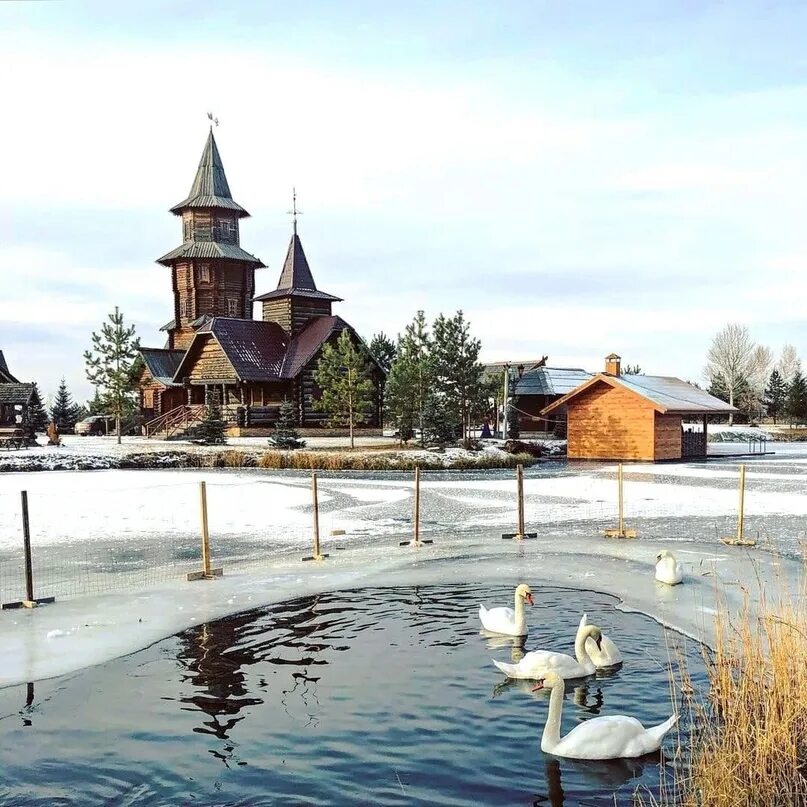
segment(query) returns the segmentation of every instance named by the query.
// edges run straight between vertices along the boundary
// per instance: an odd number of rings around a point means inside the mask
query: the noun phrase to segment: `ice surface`
[[[635,541],[606,540],[599,531],[615,523],[615,465],[569,467],[560,463],[528,470],[525,482],[528,529],[538,531],[539,539],[520,543],[501,540],[500,533],[515,529],[515,485],[512,472],[423,474],[422,529],[436,543],[416,550],[397,546],[411,531],[412,482],[409,475],[325,474],[319,481],[323,550],[331,556],[321,563],[300,562],[311,549],[310,481],[304,474],[254,471],[105,471],[0,475],[0,566],[10,570],[21,554],[19,489],[28,489],[35,561],[59,575],[42,579],[57,590],[84,596],[60,596],[56,604],[29,611],[0,611],[0,686],[65,673],[133,651],[193,624],[305,594],[354,586],[501,581],[503,597],[517,581],[591,589],[617,596],[626,608],[639,610],[697,638],[710,640],[716,580],[723,585],[729,604],[739,604],[743,586],[753,592],[758,579],[792,584],[802,568],[798,548],[807,501],[803,494],[807,453],[794,447],[785,454],[749,462],[747,506],[749,528],[762,532],[761,548],[749,551],[725,546],[715,539],[733,530],[737,504],[736,461],[670,466],[626,465],[626,515],[641,536]],[[198,567],[198,481],[207,480],[213,562],[225,566],[223,579],[186,583],[180,573]],[[685,566],[686,584],[671,589],[653,581],[655,554],[671,546]],[[102,569],[94,568],[105,558],[124,556],[127,563]],[[531,619],[551,619],[551,614],[534,613]],[[0,590],[11,579],[0,575]],[[330,537],[336,528],[346,535]]]

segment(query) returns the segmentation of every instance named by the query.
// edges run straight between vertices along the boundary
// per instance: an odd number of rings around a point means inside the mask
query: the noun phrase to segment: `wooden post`
[[[739,483],[739,506],[736,536],[723,538],[720,540],[727,545],[742,546],[752,546],[756,545],[756,540],[745,538],[744,531],[744,500],[745,486],[746,466],[740,464]]]
[[[192,572],[187,574],[187,580],[192,581],[203,579],[212,579],[215,577],[222,576],[223,572],[222,568],[211,569],[211,559],[208,520],[208,512],[206,490],[206,485],[205,481],[200,481],[200,513],[202,548],[202,570],[199,572]]]
[[[312,471],[311,483],[313,506],[313,555],[302,558],[302,560],[307,561],[311,560],[320,561],[324,560],[329,555],[321,553],[320,548],[319,520],[318,505],[318,496],[317,473]]]
[[[2,609],[18,608],[22,607],[33,608],[40,604],[55,603],[55,597],[34,598],[32,558],[28,502],[27,491],[21,491],[24,566],[25,584],[25,599],[19,601],[2,604]]]
[[[517,488],[517,532],[501,534],[502,539],[510,539],[521,540],[537,537],[537,533],[527,533],[525,530],[524,489],[523,477],[524,473],[523,465],[520,464],[516,466]]]
[[[422,540],[420,537],[420,466],[415,466],[414,485],[413,516],[413,538],[409,541],[399,542],[399,546],[403,546],[420,547],[425,544],[432,544],[433,540]]]
[[[637,538],[637,529],[625,529],[624,518],[624,481],[623,464],[619,463],[617,472],[618,488],[618,524],[616,529],[607,529],[603,532],[606,537],[627,538]]]

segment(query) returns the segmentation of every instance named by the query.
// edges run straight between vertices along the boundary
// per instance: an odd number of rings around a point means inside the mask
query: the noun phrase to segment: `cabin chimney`
[[[613,353],[606,357],[606,361],[605,372],[606,374],[618,377],[621,375],[621,357]]]

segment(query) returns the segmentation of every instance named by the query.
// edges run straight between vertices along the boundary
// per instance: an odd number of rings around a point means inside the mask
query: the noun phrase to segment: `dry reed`
[[[650,798],[650,804],[690,807],[784,807],[788,805],[807,805],[807,611],[803,585],[799,596],[791,596],[781,584],[774,599],[767,599],[760,583],[760,596],[755,606],[746,592],[740,611],[733,614],[724,599],[720,598],[715,619],[715,647],[706,659],[709,684],[708,698],[700,707],[687,747],[677,749],[686,762],[676,767],[675,782],[662,782],[658,798]],[[649,803],[637,794],[636,804]]]

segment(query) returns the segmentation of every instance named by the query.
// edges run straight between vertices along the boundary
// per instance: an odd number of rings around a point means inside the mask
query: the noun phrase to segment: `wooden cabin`
[[[201,419],[210,392],[220,400],[231,434],[257,433],[276,424],[283,398],[294,401],[300,428],[323,428],[327,416],[313,407],[321,393],[314,381],[315,368],[325,345],[334,341],[345,330],[357,346],[363,343],[356,332],[343,318],[333,315],[332,304],[342,299],[317,288],[298,234],[295,211],[292,236],[276,289],[255,298],[255,271],[265,264],[240,247],[240,221],[250,214],[233,200],[211,128],[189,196],[170,210],[182,220],[183,244],[157,260],[171,270],[174,318],[161,329],[168,333],[166,348],[142,348],[143,367],[139,380],[140,404],[146,435],[174,434]],[[376,395],[364,427],[381,428],[384,373],[367,352]],[[253,301],[262,303],[262,320],[253,320]]]
[[[690,384],[674,377],[622,375],[620,356],[611,353],[606,359],[605,372],[596,374],[544,409],[542,415],[549,416],[565,406],[567,414],[567,455],[569,459],[660,461],[701,458],[707,455],[707,427],[709,415],[726,415],[737,411],[734,407]],[[684,430],[684,418],[701,420],[701,428],[697,431]]]
[[[34,395],[34,385],[30,383],[21,383],[16,377],[11,374],[2,351],[0,349],[0,427],[21,426],[27,423],[28,412]]]

